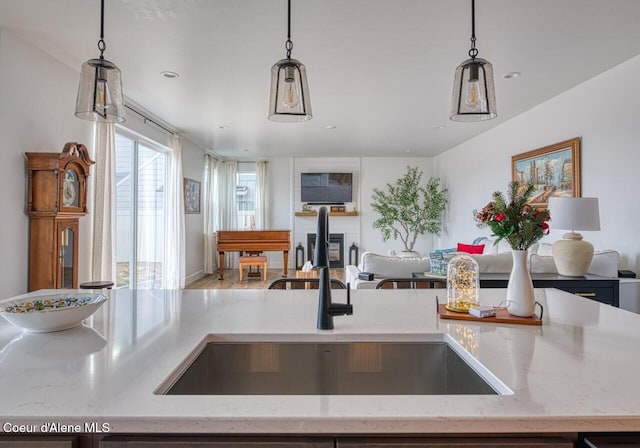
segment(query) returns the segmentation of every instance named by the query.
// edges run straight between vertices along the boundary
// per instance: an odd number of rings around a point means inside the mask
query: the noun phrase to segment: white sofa
[[[430,258],[404,258],[382,255],[371,252],[363,252],[358,266],[348,265],[345,270],[345,281],[350,284],[352,289],[374,289],[379,281],[386,278],[410,278],[413,272],[430,272]],[[511,271],[512,265],[512,257],[509,247],[505,245],[494,246],[491,240],[486,242],[484,254],[470,254],[478,262],[480,273],[507,273]],[[551,254],[551,245],[543,243],[532,246],[530,250],[529,264],[531,273],[558,273]],[[609,277],[617,277],[618,263],[620,258],[618,252],[611,250],[595,251],[593,260],[589,269],[589,273]],[[374,281],[362,280],[357,277],[360,272],[374,273]],[[452,256],[457,253],[447,254]]]
[[[413,272],[425,272],[430,270],[430,263],[429,258],[404,258],[393,256],[388,256],[377,254],[373,252],[364,252],[361,257],[360,263],[357,267],[352,265],[348,265],[345,270],[345,281],[350,284],[352,289],[374,289],[379,281],[385,278],[410,278]],[[374,281],[360,280],[357,275],[361,272],[374,273]]]

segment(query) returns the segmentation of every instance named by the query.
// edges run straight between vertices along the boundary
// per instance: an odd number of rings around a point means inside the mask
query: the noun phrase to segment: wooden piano
[[[219,279],[223,281],[224,267],[224,252],[230,252],[237,251],[241,254],[245,252],[283,251],[284,265],[284,276],[287,276],[288,270],[288,256],[290,248],[290,230],[257,230],[239,231],[219,230],[217,233],[217,250],[219,254]]]

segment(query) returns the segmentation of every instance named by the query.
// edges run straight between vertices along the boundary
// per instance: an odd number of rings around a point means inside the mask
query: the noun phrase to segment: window
[[[236,174],[237,217],[238,229],[245,230],[255,229],[256,192],[256,172],[243,171]]]
[[[160,288],[162,283],[162,271],[166,237],[165,233],[166,213],[166,184],[169,164],[167,151],[155,143],[118,130],[116,134],[116,249],[116,286],[143,289]]]

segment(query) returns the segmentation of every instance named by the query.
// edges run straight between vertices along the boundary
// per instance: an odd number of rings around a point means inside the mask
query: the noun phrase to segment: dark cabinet
[[[576,295],[594,300],[603,303],[619,307],[619,300],[618,295],[613,287],[577,287],[575,288],[568,287],[564,288],[559,288]]]
[[[591,274],[587,274],[583,277],[564,277],[557,274],[531,274],[533,284],[535,288],[555,288],[593,300],[614,306],[619,308],[619,282],[618,278],[610,278]],[[509,274],[480,274],[480,284],[481,288],[506,288],[508,284]]]
[[[412,438],[385,438],[337,439],[336,448],[511,448],[573,448],[574,444],[571,439],[559,437],[519,437],[515,436],[501,437],[479,435],[475,436],[454,437]]]
[[[505,437],[481,435],[471,436],[431,437],[358,437],[340,436],[336,438],[326,437],[311,437],[307,438],[295,437],[282,438],[274,437],[242,437],[184,436],[114,436],[104,437],[100,442],[100,448],[262,448],[415,448],[523,448],[573,448],[574,442],[570,437],[512,436]]]
[[[275,437],[241,437],[189,436],[175,436],[171,435],[161,436],[114,436],[106,437],[99,442],[99,448],[263,448],[334,448],[334,439],[327,437],[316,437],[312,438],[298,437],[281,438]]]
[[[533,285],[536,288],[554,288],[558,289],[612,306],[619,307],[619,279],[599,276],[598,275],[588,274],[582,277],[565,277],[558,274],[546,274],[542,273],[538,274],[531,274]],[[510,274],[508,273],[481,273],[479,280],[480,288],[507,288]],[[433,278],[430,285],[425,287],[434,287],[438,284],[443,287],[447,282],[441,278]],[[420,272],[414,272],[411,277],[420,279],[425,278],[425,274]],[[390,282],[394,280],[389,279]]]
[[[633,448],[640,447],[640,433],[629,433],[581,434],[577,447],[580,448],[622,448],[620,447]]]
[[[80,441],[78,436],[45,436],[18,435],[14,436],[0,436],[0,448],[83,448],[79,445]]]

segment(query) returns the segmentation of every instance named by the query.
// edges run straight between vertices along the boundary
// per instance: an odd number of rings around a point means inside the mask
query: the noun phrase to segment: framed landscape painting
[[[200,214],[200,198],[201,182],[188,178],[184,178],[184,198],[185,214]]]
[[[580,137],[575,138],[513,156],[512,161],[512,179],[521,183],[533,183],[536,191],[529,202],[534,207],[546,208],[550,197],[556,196],[563,197],[580,197]]]

